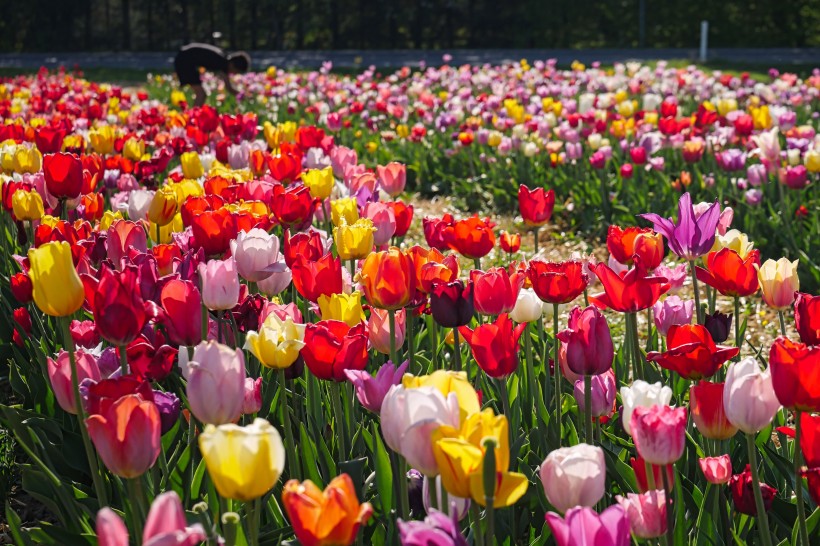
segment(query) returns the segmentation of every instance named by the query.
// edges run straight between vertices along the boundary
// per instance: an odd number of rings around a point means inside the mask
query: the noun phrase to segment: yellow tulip
[[[179,90],[173,90],[170,99],[173,106],[179,107],[182,102],[187,102],[187,98],[185,93]]]
[[[273,152],[277,151],[282,143],[294,141],[297,127],[295,123],[290,121],[274,125],[270,122],[266,122],[263,126],[263,135],[268,145]]]
[[[178,210],[177,194],[171,186],[163,186],[155,192],[150,206],[148,212],[148,219],[159,226],[164,226],[172,222]]]
[[[65,137],[63,141],[63,150],[72,149],[77,149],[82,148],[84,140],[81,135],[74,134],[70,134]]]
[[[182,232],[184,229],[181,214],[177,213],[171,222],[162,226],[152,222],[149,225],[148,234],[151,240],[152,241],[157,244],[168,244],[172,242],[172,234]]]
[[[354,291],[350,294],[344,294],[320,295],[317,302],[321,313],[322,320],[338,320],[344,322],[349,326],[352,327],[362,322],[365,318],[361,302],[361,293],[358,291]]]
[[[258,331],[249,331],[246,337],[245,348],[250,350],[263,365],[269,368],[282,369],[289,367],[298,359],[300,350],[304,347],[305,324],[295,324],[290,316],[283,322],[275,313],[271,313],[265,320]]]
[[[14,171],[20,173],[35,173],[40,171],[42,166],[42,155],[36,147],[18,146],[14,153],[13,159]]]
[[[204,170],[198,152],[184,152],[180,157],[180,161],[185,179],[200,179],[204,174]]]
[[[799,289],[800,285],[797,270],[799,260],[791,261],[784,257],[776,261],[769,259],[760,266],[756,266],[763,300],[769,306],[777,310],[783,310],[791,307],[795,299],[795,294]]]
[[[303,183],[309,190],[312,197],[323,200],[329,197],[332,191],[335,182],[333,174],[332,167],[328,166],[323,169],[311,169],[303,173],[302,178]]]
[[[188,197],[194,196],[199,197],[204,195],[204,188],[196,180],[185,178],[179,182],[167,185],[172,188],[176,195],[176,199],[179,204],[184,203]]]
[[[52,228],[56,227],[60,221],[60,218],[48,214],[44,214],[40,220],[40,225],[45,225]]]
[[[199,446],[210,477],[221,497],[244,501],[250,501],[265,495],[277,482],[284,468],[285,462],[285,452],[280,433],[265,419],[257,418],[249,425],[243,427],[233,424],[226,424],[218,426],[207,425],[199,437]]]
[[[26,191],[22,189],[18,189],[14,194],[12,198],[12,206],[14,215],[18,220],[27,221],[39,220],[44,214],[44,207],[42,197],[35,191]]]
[[[365,144],[365,149],[371,154],[376,152],[378,148],[378,144],[374,141],[370,141]]]
[[[463,422],[466,417],[480,411],[480,405],[477,393],[468,380],[465,372],[438,370],[431,374],[423,376],[414,376],[407,373],[402,380],[402,385],[406,388],[433,387],[440,391],[445,398],[452,392],[456,395],[460,410],[461,421]]]
[[[493,130],[489,132],[489,133],[487,142],[489,146],[494,148],[499,146],[502,140],[502,135],[498,130]]]
[[[396,128],[396,133],[399,138],[403,138],[403,139],[408,137],[410,133],[410,130],[407,124],[399,124]]]
[[[58,317],[71,315],[82,307],[85,299],[84,287],[78,275],[72,260],[71,245],[66,241],[46,243],[35,249],[30,249],[28,253],[30,264],[29,274],[33,287],[33,298],[38,307],[47,315]]]
[[[523,106],[519,104],[517,100],[513,99],[505,99],[503,103],[506,112],[508,116],[512,119],[518,124],[522,123],[524,121],[524,117],[525,111]]]
[[[123,155],[127,158],[133,161],[139,161],[145,153],[145,143],[143,140],[131,137],[124,144],[123,151]]]
[[[436,441],[434,436],[433,450],[436,461],[440,471],[442,486],[449,494],[462,498],[470,498],[470,475],[480,469],[483,457],[483,451],[478,447],[458,438],[444,438]]]
[[[772,125],[772,118],[767,105],[764,105],[759,107],[752,107],[750,110],[754,123],[754,129],[763,130],[769,129]]]
[[[493,504],[494,508],[504,508],[512,505],[520,499],[526,492],[528,488],[529,482],[525,474],[514,472],[498,472],[496,479],[496,488],[494,495]],[[486,496],[484,488],[483,472],[479,471],[470,475],[469,481],[470,485],[470,493],[473,500],[482,506],[486,506]]]
[[[106,210],[103,214],[103,216],[100,220],[99,231],[107,231],[115,221],[123,219],[123,214],[119,211],[114,212],[110,210]]]
[[[375,228],[371,220],[364,218],[358,220],[352,225],[343,224],[333,229],[333,234],[339,257],[344,260],[357,259],[365,258],[373,249]]]
[[[103,126],[89,132],[89,139],[92,147],[96,152],[104,155],[113,153],[114,149],[114,144],[116,137],[116,129],[112,126]]]
[[[805,166],[808,171],[814,173],[820,172],[820,151],[816,150],[808,150],[805,155],[804,160]]]
[[[754,243],[749,241],[748,236],[736,229],[731,229],[724,235],[716,237],[712,252],[717,251],[723,248],[728,248],[735,251],[744,260],[754,247]]]
[[[335,227],[341,225],[343,219],[347,225],[354,224],[359,218],[358,204],[356,198],[349,197],[331,201],[331,218]]]
[[[729,113],[733,111],[738,109],[738,104],[736,99],[732,98],[723,98],[717,101],[717,111],[721,116],[725,116]]]

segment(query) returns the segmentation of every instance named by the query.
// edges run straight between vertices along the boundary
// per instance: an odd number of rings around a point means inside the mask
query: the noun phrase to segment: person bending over
[[[200,74],[200,69],[218,74],[224,82],[227,91],[236,96],[236,90],[232,85],[229,78],[230,74],[247,72],[250,66],[250,56],[242,51],[227,54],[221,49],[213,45],[201,43],[191,43],[182,47],[176,56],[174,62],[175,71],[181,86],[190,86],[195,94],[194,106],[202,106],[207,96],[202,85]]]

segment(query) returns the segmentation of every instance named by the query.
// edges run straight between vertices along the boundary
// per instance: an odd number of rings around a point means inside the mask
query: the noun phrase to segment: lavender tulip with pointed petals
[[[679,200],[677,224],[670,218],[665,218],[653,213],[642,214],[641,217],[653,223],[655,231],[662,234],[667,240],[670,248],[676,255],[689,261],[693,260],[708,253],[714,245],[716,231],[720,215],[720,206],[716,200],[700,217],[696,215],[689,193],[684,193]]]

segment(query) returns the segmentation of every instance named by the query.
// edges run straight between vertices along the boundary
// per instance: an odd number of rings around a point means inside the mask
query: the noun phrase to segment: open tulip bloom
[[[27,503],[6,503],[4,532],[19,544],[173,545],[295,543],[307,546],[393,545],[444,546],[532,544],[627,546],[633,539],[666,545],[721,543],[814,545],[820,498],[820,200],[819,73],[741,74],[635,63],[560,68],[553,59],[476,65],[448,56],[424,67],[339,74],[330,68],[295,72],[280,68],[231,75],[239,103],[214,92],[205,106],[191,107],[190,94],[171,75],[154,75],[146,89],[88,81],[77,71],[42,71],[0,81],[0,246],[6,391],[0,407],[0,446],[19,446],[7,460]],[[226,89],[212,74],[201,75],[205,89]]]

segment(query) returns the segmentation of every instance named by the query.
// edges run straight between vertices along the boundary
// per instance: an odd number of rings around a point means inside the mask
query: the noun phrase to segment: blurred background
[[[709,47],[820,47],[820,0],[763,0],[753,1],[675,0],[611,0],[606,2],[587,0],[529,0],[500,2],[496,0],[298,0],[0,0],[0,52],[135,51],[170,51],[189,41],[211,42],[228,49],[281,50],[504,48],[679,48],[698,47],[700,20],[710,21]]]

